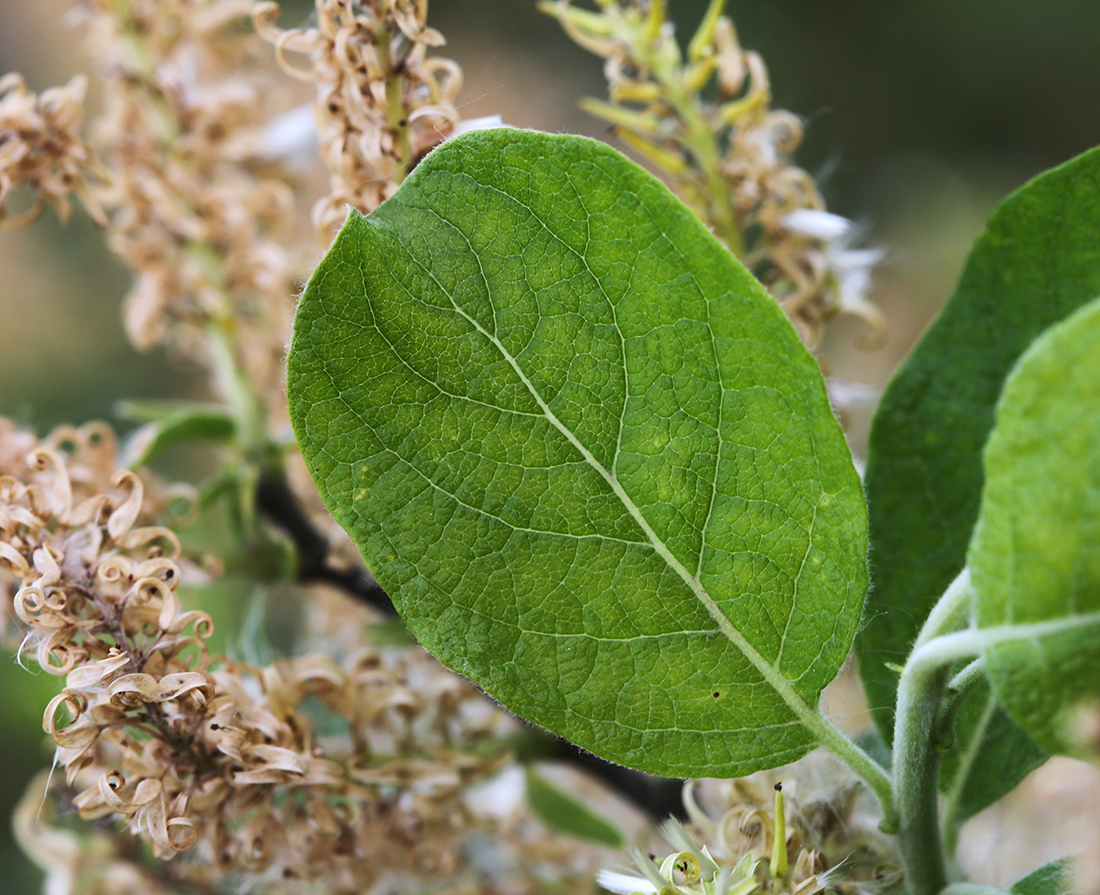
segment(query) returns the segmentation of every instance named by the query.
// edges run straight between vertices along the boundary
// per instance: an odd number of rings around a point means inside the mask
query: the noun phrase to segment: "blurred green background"
[[[894,0],[730,0],[743,45],[761,51],[769,67],[775,103],[806,118],[808,136],[798,160],[819,177],[830,208],[863,223],[866,243],[889,250],[876,276],[874,297],[890,319],[890,338],[879,351],[861,350],[863,327],[851,322],[834,326],[825,345],[828,368],[845,379],[879,387],[951,290],[966,250],[998,198],[1031,176],[1100,142],[1100,4],[1093,0]],[[95,228],[79,212],[66,228],[49,212],[28,230],[0,232],[0,413],[42,431],[61,421],[79,422],[108,415],[119,397],[179,395],[197,389],[193,371],[158,352],[142,356],[127,346],[118,318],[128,275],[109,257]],[[605,136],[603,127],[574,109],[579,95],[604,95],[600,62],[572,45],[528,0],[431,0],[432,19],[450,40],[447,52],[463,66],[466,78],[461,111],[467,117],[500,113],[509,124]],[[21,71],[35,91],[56,84],[88,66],[66,21],[67,0],[1,0],[0,5],[0,72]],[[0,816],[6,819],[31,774],[50,761],[40,726],[42,709],[58,682],[20,670],[7,655],[0,665]],[[3,891],[15,895],[39,891],[40,876],[14,848],[4,820],[0,833]],[[705,0],[669,0],[671,12],[687,36],[703,11]],[[307,21],[308,2],[284,3],[284,26]],[[870,407],[854,423],[864,428]]]

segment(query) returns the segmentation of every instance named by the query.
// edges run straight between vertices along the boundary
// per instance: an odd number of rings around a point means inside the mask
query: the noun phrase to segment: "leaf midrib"
[[[549,422],[570,442],[583,458],[606,482],[645,535],[652,548],[681,579],[715,622],[720,632],[739,650],[792,711],[798,720],[809,729],[820,734],[824,719],[815,708],[809,705],[776,663],[770,662],[732,622],[696,576],[689,572],[658,535],[618,480],[553,412],[516,360],[495,334],[489,332],[470,314],[456,302],[452,293],[438,279],[433,272],[406,250],[406,255],[447,298],[456,313],[496,348],[511,367]],[[436,217],[460,234],[460,229],[434,212]],[[531,209],[526,209],[544,229],[553,234]],[[708,330],[710,301],[704,296],[708,311]],[[368,218],[366,223],[378,226]],[[492,306],[491,292],[488,300]]]

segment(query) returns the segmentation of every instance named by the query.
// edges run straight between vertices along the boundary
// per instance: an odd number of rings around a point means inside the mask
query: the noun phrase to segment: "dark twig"
[[[260,477],[257,490],[257,504],[263,515],[284,532],[294,544],[298,559],[298,579],[303,582],[324,582],[337,586],[358,600],[389,616],[397,614],[389,597],[368,572],[362,568],[340,568],[330,563],[331,544],[305,514],[284,477],[278,474],[267,474]]]

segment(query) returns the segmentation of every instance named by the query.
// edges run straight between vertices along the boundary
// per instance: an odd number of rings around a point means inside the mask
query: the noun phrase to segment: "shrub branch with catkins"
[[[325,512],[286,434],[282,364],[296,289],[317,253],[311,229],[327,240],[351,206],[366,214],[388,198],[424,156],[459,129],[460,68],[436,53],[444,38],[427,24],[427,0],[319,0],[309,26],[284,30],[271,0],[82,0],[77,25],[98,62],[104,106],[82,138],[84,79],[34,95],[15,74],[0,79],[0,219],[25,224],[47,203],[66,218],[74,195],[106,232],[106,243],[133,274],[122,317],[136,347],[166,346],[206,365],[216,405],[157,417],[120,452],[107,425],[60,429],[43,439],[0,421],[0,619],[21,655],[65,683],[43,714],[64,783],[33,784],[15,820],[22,845],[48,872],[51,893],[263,890],[360,894],[381,883],[391,891],[505,892],[591,891],[608,851],[552,832],[519,802],[513,742],[526,736],[510,716],[412,644],[384,645],[379,613],[352,602],[370,589],[355,551]],[[573,38],[605,59],[612,101],[585,104],[660,173],[759,275],[810,343],[838,310],[853,310],[878,320],[863,296],[872,256],[845,248],[849,223],[827,213],[813,179],[788,161],[802,133],[796,117],[770,109],[766,69],[758,55],[743,51],[716,1],[682,59],[662,4],[601,1],[595,12],[544,1]],[[210,654],[211,615],[187,607],[189,590],[215,578],[225,558],[198,554],[181,544],[182,513],[197,507],[196,488],[164,485],[139,466],[193,430],[222,444],[217,486],[204,491],[233,504],[238,552],[277,544],[294,555],[278,574],[308,610],[294,656],[252,664]],[[729,892],[781,891],[786,882],[756,871],[755,845],[731,836],[729,813],[750,803],[757,821],[769,817],[755,793],[736,795],[716,824],[688,798],[692,835],[709,839]],[[862,828],[831,851],[795,862],[799,893],[817,891],[845,847],[868,839]],[[328,188],[299,171],[301,146],[318,143]],[[299,114],[299,81],[315,88],[312,121]],[[34,196],[29,213],[12,216],[9,199],[20,189]],[[313,220],[297,212],[295,191],[309,193]],[[709,82],[717,83],[717,103],[700,99]],[[78,827],[64,820],[67,804],[85,821]],[[318,566],[332,557],[349,572]],[[683,827],[664,832],[686,842]]]
[[[462,799],[468,787],[500,770],[514,722],[419,650],[383,650],[362,642],[339,660],[318,653],[257,668],[209,655],[205,642],[213,630],[209,614],[181,609],[179,582],[201,573],[182,559],[179,541],[170,528],[155,523],[169,505],[187,498],[167,490],[149,496],[141,478],[126,470],[113,472],[116,457],[110,432],[97,425],[56,432],[40,445],[10,426],[0,436],[0,562],[17,583],[10,605],[24,635],[22,648],[43,670],[63,678],[66,686],[45,709],[44,726],[54,741],[75,808],[82,818],[119,817],[161,857],[188,851],[193,857],[179,865],[180,879],[216,881],[220,874],[325,881],[332,891],[359,891],[398,868],[431,874],[456,870],[460,839],[479,823]],[[346,736],[322,740],[303,705],[311,698],[348,725]]]
[[[617,137],[657,170],[773,294],[809,344],[817,344],[828,320],[842,312],[857,314],[881,332],[883,317],[867,299],[870,269],[882,257],[878,250],[852,248],[853,225],[826,210],[814,178],[790,161],[802,138],[801,120],[788,111],[772,109],[768,72],[761,55],[741,48],[732,21],[723,15],[726,0],[712,0],[685,53],[680,50],[665,0],[598,0],[596,10],[583,9],[566,0],[540,0],[538,8],[556,18],[576,43],[604,59],[610,102],[586,98],[582,108],[611,125]]]
[[[315,110],[321,155],[331,175],[331,193],[316,203],[313,212],[314,225],[328,239],[342,222],[349,205],[366,214],[391,195],[418,160],[452,133],[460,118],[454,103],[462,83],[461,69],[451,60],[427,55],[430,49],[443,45],[442,35],[426,25],[427,3],[422,0],[372,0],[363,4],[352,0],[318,1],[316,26],[283,31],[273,26],[279,10],[275,2],[259,2],[253,12],[258,33],[274,45],[282,70],[317,87]],[[289,54],[303,56],[305,64],[295,64]]]

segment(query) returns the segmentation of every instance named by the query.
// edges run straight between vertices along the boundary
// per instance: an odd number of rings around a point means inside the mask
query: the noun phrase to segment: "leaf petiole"
[[[1047,621],[1024,624],[994,626],[983,628],[971,628],[935,637],[922,644],[918,640],[918,646],[913,652],[907,665],[914,665],[923,670],[929,670],[963,659],[976,657],[991,647],[1013,643],[1034,642],[1046,637],[1077,631],[1082,628],[1100,624],[1100,611]]]

